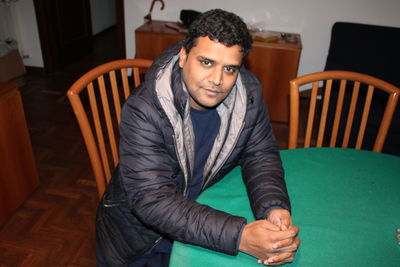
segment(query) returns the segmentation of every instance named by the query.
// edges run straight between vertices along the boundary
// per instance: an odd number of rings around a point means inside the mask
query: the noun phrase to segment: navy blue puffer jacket
[[[148,251],[164,237],[233,255],[237,254],[242,230],[246,222],[245,218],[225,213],[187,198],[194,156],[193,141],[193,132],[190,117],[189,97],[181,79],[179,67],[176,63],[182,42],[164,51],[147,72],[144,83],[129,97],[122,110],[120,130],[120,163],[111,180],[99,205],[96,225],[98,253],[103,255],[104,262],[99,262],[98,266],[125,266]],[[202,191],[213,185],[240,163],[242,170],[243,179],[247,187],[252,210],[257,219],[263,219],[271,207],[279,207],[290,210],[282,166],[276,142],[272,132],[265,104],[262,99],[260,84],[255,76],[242,67],[235,86],[229,96],[218,106],[217,110],[221,118],[221,127],[205,167]]]

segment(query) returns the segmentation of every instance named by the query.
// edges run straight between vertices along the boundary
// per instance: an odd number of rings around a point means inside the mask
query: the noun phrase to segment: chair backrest
[[[99,198],[101,197],[111,177],[112,173],[119,161],[118,149],[120,114],[122,104],[130,94],[132,89],[138,86],[141,81],[141,76],[146,69],[150,67],[152,61],[144,59],[122,59],[103,64],[91,70],[78,79],[68,90],[67,95],[71,104],[81,130],[88,153],[96,184]]]
[[[365,132],[370,114],[371,105],[378,101],[382,103],[382,110],[381,114],[373,114],[373,116],[382,115],[379,124],[375,127],[377,131],[374,136],[368,133],[368,138],[374,138],[372,150],[377,152],[381,152],[388,132],[400,93],[400,89],[380,79],[364,74],[346,71],[324,71],[299,77],[290,81],[290,112],[289,141],[288,148],[293,149],[298,146],[299,140],[300,100],[299,93],[301,88],[311,88],[311,92],[304,138],[304,147],[316,146],[317,147],[327,146],[332,147],[348,147],[352,137],[354,141],[352,145],[357,149],[369,149],[363,147],[363,141],[367,136]],[[334,92],[338,93],[336,99],[331,102],[331,97]],[[329,112],[334,115],[328,117]],[[326,120],[331,117],[333,121]],[[328,123],[332,127],[326,127]]]

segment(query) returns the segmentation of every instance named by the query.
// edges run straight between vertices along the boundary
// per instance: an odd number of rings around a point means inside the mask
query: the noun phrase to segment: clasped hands
[[[300,244],[300,239],[298,238],[299,226],[293,226],[290,214],[287,210],[281,209],[272,209],[265,220],[258,220],[247,224],[243,230],[239,250],[245,253],[253,256],[259,259],[257,263],[262,263],[266,265],[279,265],[293,261],[295,252]]]

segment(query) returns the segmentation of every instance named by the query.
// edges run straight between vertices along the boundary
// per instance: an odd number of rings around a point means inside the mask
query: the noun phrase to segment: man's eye
[[[201,61],[202,64],[209,67],[210,66],[212,66],[212,61],[205,59]]]
[[[225,66],[225,71],[229,73],[235,73],[237,69],[238,68],[228,66],[226,68]]]

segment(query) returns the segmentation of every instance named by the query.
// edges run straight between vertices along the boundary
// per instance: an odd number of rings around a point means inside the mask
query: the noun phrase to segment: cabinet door
[[[271,121],[288,122],[289,116],[289,81],[297,76],[298,65],[300,56],[300,49],[290,49],[278,47],[268,47],[255,44],[252,49],[245,63],[249,70],[253,72],[260,79],[263,89],[263,96],[268,106]]]
[[[38,185],[39,181],[30,141],[29,133],[27,128],[21,99],[19,91],[14,87],[10,86],[10,84],[0,83],[0,165],[0,226],[4,223],[35,189]]]
[[[173,29],[166,26],[169,24],[173,24],[177,25],[176,23],[164,21],[152,21],[152,22],[144,24],[135,30],[136,58],[142,58],[154,60],[161,52],[169,46],[174,44],[186,37],[186,34]]]
[[[136,58],[142,58],[154,60],[165,48],[176,43],[184,38],[179,35],[159,34],[150,34],[146,33],[136,32],[135,36],[136,40]]]

